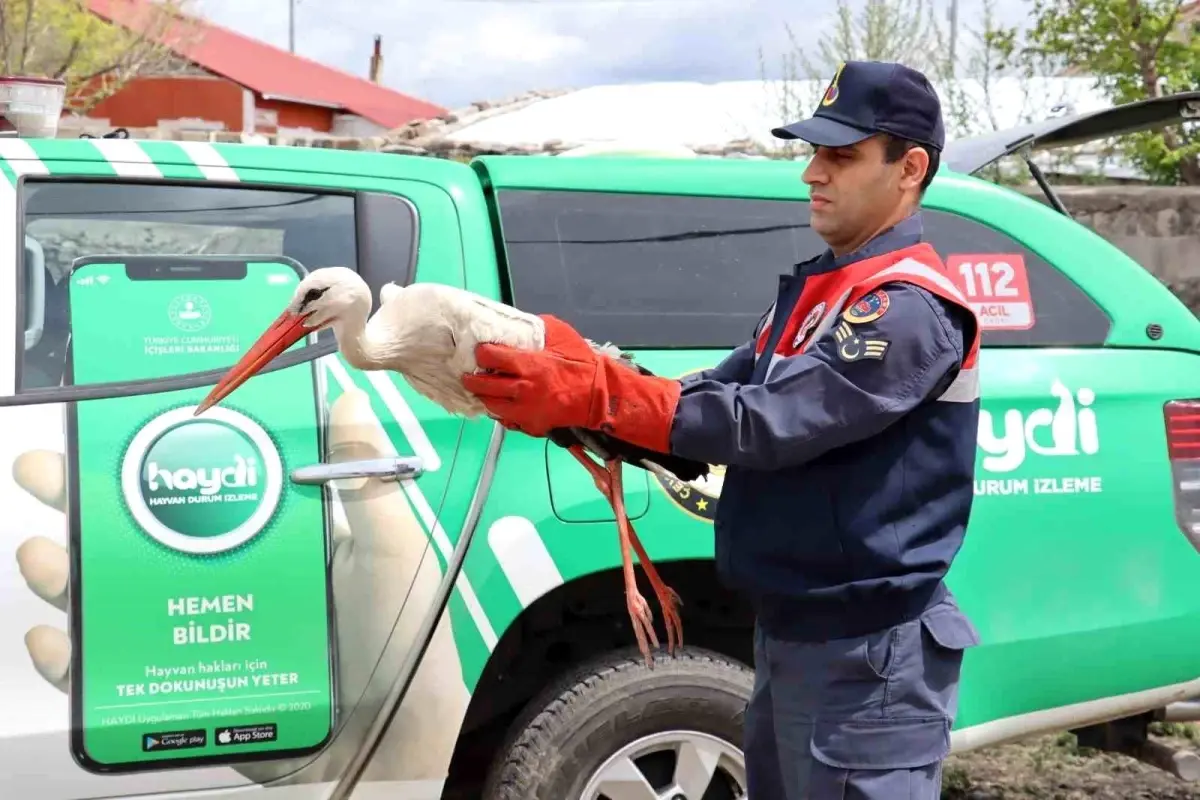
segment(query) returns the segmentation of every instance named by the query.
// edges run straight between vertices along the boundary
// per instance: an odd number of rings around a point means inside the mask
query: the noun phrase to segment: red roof
[[[445,113],[446,109],[324,65],[195,17],[187,16],[180,19],[179,27],[168,32],[160,22],[153,31],[154,38],[194,64],[246,87],[266,98],[337,107],[388,128],[399,127],[414,119],[428,119]],[[132,30],[141,30],[158,10],[152,0],[87,0],[89,10],[101,18]]]

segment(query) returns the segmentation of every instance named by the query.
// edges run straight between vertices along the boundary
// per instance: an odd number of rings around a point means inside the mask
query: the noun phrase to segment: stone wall
[[[1196,313],[1200,315],[1200,187],[1118,186],[1071,186],[1054,189],[1074,219],[1088,226],[1129,255],[1162,281]],[[1034,186],[1020,190],[1043,203],[1047,202],[1040,190]]]

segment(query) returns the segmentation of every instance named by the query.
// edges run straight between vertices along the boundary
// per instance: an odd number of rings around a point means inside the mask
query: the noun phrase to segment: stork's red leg
[[[681,600],[677,593],[664,582],[647,554],[623,507],[622,463],[614,460],[606,462],[613,498],[619,498],[621,507],[617,515],[619,525],[623,522],[627,532],[626,534],[645,571],[662,610],[668,639],[667,647],[668,653],[674,655],[676,648],[681,647],[683,638],[681,620],[678,610]]]
[[[591,474],[599,490],[609,500],[617,520],[628,611],[639,647],[649,667],[654,666],[647,637],[656,649],[659,645],[653,624],[653,619],[648,603],[638,590],[632,560],[630,535],[632,531],[623,502],[623,494],[618,486],[615,492],[612,483],[612,471],[602,468],[588,456],[581,446],[576,445],[567,449]]]

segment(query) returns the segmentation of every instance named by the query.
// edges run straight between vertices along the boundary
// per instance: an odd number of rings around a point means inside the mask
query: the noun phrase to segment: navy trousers
[[[864,636],[814,643],[784,641],[755,630],[755,686],[747,708],[744,748],[747,761],[749,800],[939,800],[942,764],[950,749],[950,732],[957,709],[959,679],[964,649],[979,643],[978,633],[948,593],[947,597],[910,622]]]

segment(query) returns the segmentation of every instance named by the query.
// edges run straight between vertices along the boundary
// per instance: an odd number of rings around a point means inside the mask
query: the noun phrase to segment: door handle
[[[293,483],[308,485],[322,484],[337,480],[356,478],[378,478],[382,480],[393,481],[418,478],[424,471],[424,464],[418,456],[372,459],[328,463],[324,462],[294,469],[290,475]]]

